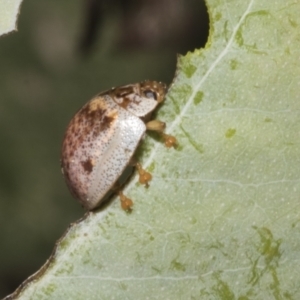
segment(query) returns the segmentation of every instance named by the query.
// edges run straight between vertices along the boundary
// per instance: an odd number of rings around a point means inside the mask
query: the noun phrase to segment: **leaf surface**
[[[19,12],[20,7],[22,0],[0,0],[0,36],[4,34],[6,34],[12,31],[17,29],[16,23]]]

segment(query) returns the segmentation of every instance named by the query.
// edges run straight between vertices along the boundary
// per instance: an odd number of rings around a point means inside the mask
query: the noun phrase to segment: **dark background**
[[[116,1],[87,0],[83,1],[65,0],[24,0],[18,23],[18,31],[5,36],[0,39],[0,185],[0,298],[14,291],[21,282],[40,268],[52,252],[55,242],[64,232],[70,223],[83,216],[84,211],[71,197],[61,176],[59,164],[60,148],[65,128],[73,115],[83,104],[100,91],[116,86],[148,79],[171,82],[175,73],[177,53],[183,54],[205,45],[208,34],[208,18],[203,0],[146,0]]]

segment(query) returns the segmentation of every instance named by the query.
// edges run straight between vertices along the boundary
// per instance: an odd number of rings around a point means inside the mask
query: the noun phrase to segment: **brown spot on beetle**
[[[116,88],[111,91],[112,97],[121,98],[126,98],[124,97],[129,96],[133,94],[134,94],[134,88],[131,86],[125,86],[127,87],[122,87]]]
[[[92,159],[88,158],[90,159],[88,159],[85,161],[81,162],[82,166],[87,173],[91,173],[93,169],[94,165],[94,161],[93,163]]]
[[[125,109],[132,103],[139,104],[141,100],[137,97],[135,96],[137,92],[138,94],[139,92],[139,88],[137,87],[130,86],[127,86],[123,87],[115,88],[111,90],[109,95],[113,98],[118,105]]]
[[[73,134],[72,139],[76,139],[77,141],[75,148],[78,148],[79,144],[82,144],[86,136],[88,136],[91,132],[94,137],[98,136],[100,132],[109,129],[112,124],[117,117],[117,111],[107,109],[107,106],[103,98],[96,98],[83,107],[77,114],[69,126],[69,134]],[[79,138],[75,138],[76,135]]]
[[[126,109],[128,106],[132,101],[133,100],[127,97],[126,97],[121,100],[123,101],[118,104],[123,108]]]
[[[118,114],[117,115],[117,111],[112,111],[110,112],[103,116],[103,117],[100,124],[101,129],[103,129],[103,130],[110,127],[111,123],[115,120]]]

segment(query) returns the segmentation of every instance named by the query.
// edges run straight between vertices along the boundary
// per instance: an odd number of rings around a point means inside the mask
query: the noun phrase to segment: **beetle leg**
[[[146,126],[147,130],[155,131],[159,132],[163,132],[165,130],[166,124],[164,122],[157,120],[152,120],[148,122],[147,121]]]
[[[162,133],[161,134],[162,138],[163,136],[164,142],[166,147],[169,148],[173,147],[176,148],[177,146],[177,139],[173,136],[168,134]]]
[[[147,172],[146,170],[142,168],[141,164],[136,161],[135,158],[131,158],[130,165],[136,168],[139,174],[139,181],[142,185],[143,183],[148,189],[149,185],[148,183],[152,178],[152,177],[151,173]]]
[[[142,167],[140,163],[136,162],[135,165],[139,174],[139,181],[141,184],[145,184],[145,187],[148,187],[149,186],[148,182],[152,179],[152,175],[144,169]]]
[[[119,183],[117,181],[114,186],[111,188],[116,192],[117,190],[117,193],[120,199],[121,207],[121,208],[127,212],[131,212],[132,211],[133,201],[129,198],[124,195],[121,189],[121,187]]]
[[[132,211],[133,201],[129,198],[124,195],[122,191],[119,191],[118,194],[120,198],[121,204],[122,209],[128,212],[131,212]]]
[[[174,136],[164,133],[165,125],[165,123],[158,120],[152,120],[148,122],[147,121],[146,126],[147,130],[155,131],[159,133],[162,137],[164,140],[165,146],[169,148],[172,147],[174,147],[174,149],[177,145],[177,140]]]
[[[141,164],[135,161],[133,157],[131,161],[130,165],[131,164],[136,167],[139,174],[139,182],[147,187],[149,186],[148,182],[152,179],[152,175],[148,172],[142,168]],[[122,209],[128,212],[131,212],[132,210],[133,202],[130,198],[126,197],[120,189],[120,186],[117,182],[114,187],[114,189],[119,189],[118,194],[120,198],[121,204]]]

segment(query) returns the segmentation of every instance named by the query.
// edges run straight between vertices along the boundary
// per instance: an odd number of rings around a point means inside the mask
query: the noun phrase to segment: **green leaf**
[[[25,299],[300,299],[299,257],[300,241],[299,175],[300,153],[299,135],[300,131],[299,97],[300,75],[299,3],[293,0],[255,1],[234,0],[230,1],[208,0],[211,25],[210,37],[205,49],[197,50],[179,58],[177,74],[165,103],[157,116],[168,123],[167,131],[178,138],[179,146],[177,150],[167,149],[160,143],[148,137],[142,149],[141,160],[144,166],[151,168],[153,179],[148,189],[138,185],[136,175],[124,191],[134,202],[134,210],[130,215],[122,211],[118,199],[102,211],[88,214],[83,220],[71,226],[64,237],[59,241],[53,255],[43,268],[15,293],[16,298]]]
[[[19,12],[20,7],[22,0],[0,0],[0,36],[4,34],[6,34],[12,31],[17,29],[16,26],[17,19]]]

